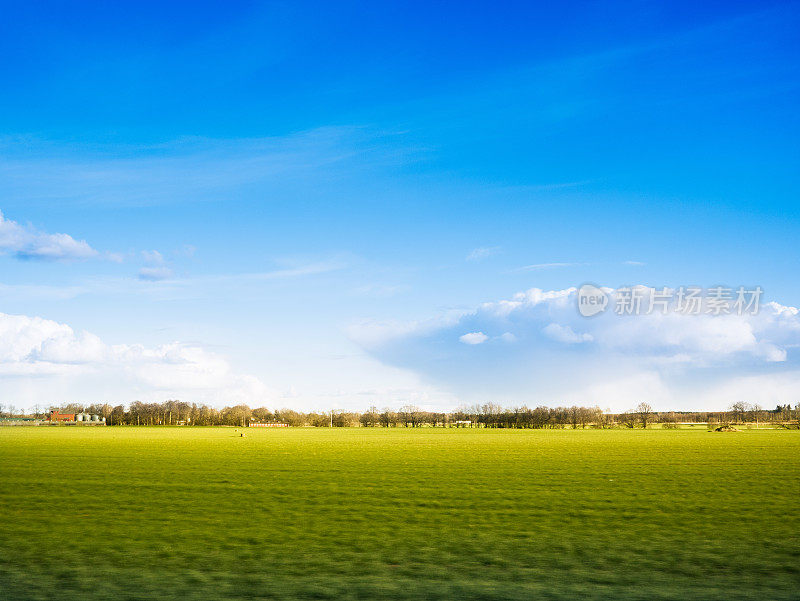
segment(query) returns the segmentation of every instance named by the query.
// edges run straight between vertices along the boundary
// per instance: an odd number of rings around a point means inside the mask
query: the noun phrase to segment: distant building
[[[54,422],[76,422],[76,414],[73,413],[69,414],[62,414],[57,411],[53,411],[49,417],[49,421]]]
[[[68,414],[60,413],[54,410],[47,420],[52,424],[56,423],[73,424],[105,425],[107,419],[96,414],[81,413],[75,414],[74,413]]]
[[[105,418],[95,414],[81,413],[76,415],[76,422],[100,423],[105,422]]]
[[[0,426],[29,426],[33,425],[34,426],[39,425],[41,420],[34,417],[17,416],[19,417],[8,417],[0,418]]]

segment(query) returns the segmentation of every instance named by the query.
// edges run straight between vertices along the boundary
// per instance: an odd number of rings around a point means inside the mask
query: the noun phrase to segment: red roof
[[[52,420],[65,421],[75,421],[75,414],[62,414],[55,410],[50,416],[51,422]]]

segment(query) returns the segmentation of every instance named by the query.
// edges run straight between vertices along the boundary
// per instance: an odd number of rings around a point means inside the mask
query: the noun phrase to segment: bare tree
[[[745,414],[748,410],[748,404],[742,401],[740,401],[732,404],[730,409],[734,415],[734,419],[737,423],[741,422]]]
[[[368,412],[364,413],[360,417],[361,424],[366,427],[375,427],[378,425],[379,421],[377,408],[374,405],[369,408]]]
[[[399,412],[400,417],[406,427],[410,424],[412,428],[418,426],[420,415],[420,411],[418,407],[409,404],[402,407]]]
[[[756,422],[756,429],[758,429],[759,425],[759,419],[762,411],[763,411],[762,407],[758,404],[753,404],[751,408],[755,422]]]
[[[636,412],[639,418],[642,428],[646,429],[651,418],[653,413],[652,407],[646,402],[641,402],[636,408]]]
[[[627,428],[635,428],[637,421],[637,413],[633,410],[631,410],[621,414],[619,417],[622,424]]]

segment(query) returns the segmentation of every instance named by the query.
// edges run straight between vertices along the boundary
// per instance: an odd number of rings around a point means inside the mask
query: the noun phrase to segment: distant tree
[[[327,427],[330,425],[330,421],[331,415],[324,413],[310,413],[307,417],[307,424],[311,426],[318,427]]]
[[[611,415],[606,413],[599,407],[593,408],[594,416],[593,421],[596,427],[603,429],[608,428],[613,426],[613,420]]]
[[[742,422],[746,412],[749,410],[748,403],[741,401],[732,404],[730,409],[733,414],[734,420],[738,423]]]
[[[448,423],[448,414],[439,412],[438,413],[434,412],[429,414],[429,422],[432,426],[436,426],[441,425],[442,427],[446,427]]]
[[[359,421],[359,417],[356,413],[341,411],[334,411],[332,416],[333,426],[336,427],[353,427],[358,425]]]
[[[659,420],[662,424],[662,428],[667,429],[678,429],[678,416],[673,410],[668,413],[659,415]]]
[[[576,406],[571,406],[568,411],[569,419],[571,425],[573,429],[577,429],[579,424],[581,420],[580,412],[580,408]]]
[[[272,422],[275,419],[272,413],[265,407],[261,407],[252,410],[252,417],[254,417],[257,422],[264,423]]]
[[[232,407],[227,407],[221,411],[222,422],[227,425],[245,426],[249,422],[252,415],[252,410],[246,405],[243,404]]]
[[[59,409],[61,413],[75,413],[75,414],[84,412],[85,408],[83,404],[75,403],[67,403],[62,405]]]
[[[108,425],[122,425],[130,422],[126,419],[126,415],[125,410],[123,405],[118,405],[111,410],[111,414],[107,420]]]
[[[398,414],[394,411],[386,407],[381,413],[379,418],[380,424],[384,427],[396,427],[399,423],[399,418]]]
[[[405,405],[398,411],[401,422],[407,427],[417,427],[419,423],[420,412],[419,408],[413,405]]]
[[[631,410],[620,414],[619,418],[620,422],[624,427],[629,428],[635,428],[638,422],[638,416],[635,410]]]
[[[483,423],[485,427],[498,427],[502,421],[501,416],[504,411],[502,407],[494,403],[486,403],[479,407],[477,412],[479,415],[479,421]]]
[[[643,428],[647,428],[648,424],[651,419],[653,412],[652,408],[649,404],[645,402],[641,402],[636,408],[636,412],[638,416],[640,422]]]
[[[368,411],[361,415],[360,420],[361,424],[366,427],[375,427],[379,424],[379,420],[377,408],[373,404]]]
[[[302,426],[305,422],[305,417],[296,411],[288,409],[275,410],[275,417],[278,422],[286,423],[290,426]]]
[[[752,419],[756,422],[756,426],[757,430],[759,426],[759,421],[761,421],[761,416],[763,409],[759,404],[753,404],[751,407]]]

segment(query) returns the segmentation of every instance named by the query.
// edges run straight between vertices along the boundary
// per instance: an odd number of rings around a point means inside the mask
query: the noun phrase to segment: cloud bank
[[[720,408],[740,399],[769,406],[779,402],[795,402],[800,385],[800,310],[769,301],[756,315],[689,315],[674,312],[619,316],[611,310],[588,319],[578,314],[575,288],[547,291],[534,288],[507,299],[483,304],[473,310],[413,323],[364,322],[350,328],[350,337],[381,362],[415,371],[427,381],[447,388],[465,402],[492,401],[506,404],[539,403],[553,404],[568,403],[594,404],[620,411],[644,399],[661,408]]]
[[[180,398],[187,401],[220,402],[262,402],[271,394],[261,381],[252,376],[236,373],[224,358],[199,346],[175,342],[154,347],[131,344],[109,345],[90,332],[76,332],[68,325],[41,318],[0,313],[0,379],[4,400],[13,402],[15,396],[25,396],[41,403],[56,403],[77,398],[86,402],[109,400],[116,402],[173,398]]]

